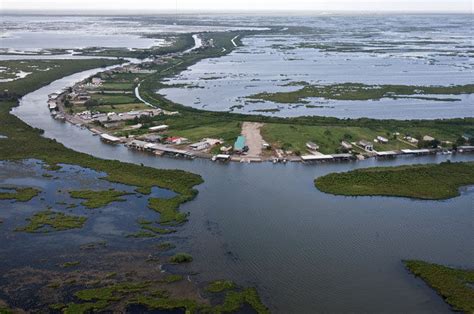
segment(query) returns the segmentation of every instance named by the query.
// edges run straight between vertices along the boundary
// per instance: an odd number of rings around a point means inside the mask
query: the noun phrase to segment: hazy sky
[[[172,10],[185,11],[193,10],[208,11],[212,10],[221,11],[244,10],[265,10],[269,11],[282,10],[341,11],[389,11],[444,12],[463,12],[472,13],[473,0],[154,0],[56,0],[0,0],[0,6],[2,10],[49,10],[53,9],[60,10],[125,10],[148,11]]]

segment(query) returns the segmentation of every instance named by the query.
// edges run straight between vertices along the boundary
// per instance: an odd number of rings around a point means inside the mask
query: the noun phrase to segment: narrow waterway
[[[94,74],[98,70],[90,70],[64,78],[25,96],[13,113],[32,126],[45,130],[44,136],[54,139],[73,149],[106,159],[115,159],[160,168],[177,168],[201,174],[206,182],[198,187],[200,193],[195,200],[184,205],[181,210],[191,212],[190,220],[180,232],[189,239],[183,248],[194,256],[193,266],[200,280],[230,278],[241,284],[255,285],[275,313],[351,312],[450,312],[449,307],[435,293],[405,271],[401,259],[419,259],[461,267],[474,267],[474,257],[472,247],[473,196],[474,188],[464,188],[460,197],[445,201],[422,201],[399,198],[373,197],[338,197],[322,193],[315,189],[313,183],[314,178],[332,172],[377,165],[392,165],[440,162],[447,159],[455,161],[474,160],[473,155],[441,156],[430,156],[418,158],[401,158],[385,161],[370,160],[354,163],[308,165],[292,163],[286,165],[260,164],[216,164],[206,160],[189,161],[161,158],[131,151],[122,146],[112,146],[104,144],[87,130],[51,119],[46,105],[47,95],[67,87],[80,80]]]

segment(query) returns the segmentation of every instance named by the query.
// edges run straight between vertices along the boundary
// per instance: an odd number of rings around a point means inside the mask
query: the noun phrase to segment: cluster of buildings
[[[112,123],[133,120],[137,118],[146,117],[153,117],[162,114],[164,112],[160,109],[153,109],[149,108],[151,109],[139,110],[131,111],[123,113],[117,113],[113,112],[105,113],[100,113],[94,112],[87,110],[76,114],[76,116],[82,119],[86,123],[94,122],[98,122],[102,123],[106,125]]]

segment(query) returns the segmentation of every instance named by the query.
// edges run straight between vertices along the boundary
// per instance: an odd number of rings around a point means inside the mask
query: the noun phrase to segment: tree
[[[98,104],[97,100],[91,99],[88,100],[84,103],[85,107],[89,110],[98,105]]]

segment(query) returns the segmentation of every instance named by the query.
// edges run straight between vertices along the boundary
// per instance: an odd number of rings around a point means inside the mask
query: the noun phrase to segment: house
[[[115,137],[104,133],[100,135],[101,140],[107,143],[111,143],[113,144],[120,143],[121,139],[117,137]]]
[[[237,153],[243,153],[246,149],[246,139],[245,137],[241,135],[236,140],[234,144],[234,151]]]
[[[405,139],[409,142],[413,144],[418,144],[419,141],[417,139],[410,136],[406,136]]]
[[[163,137],[164,136],[153,134],[146,134],[142,139],[147,142],[154,143],[158,143],[162,141]]]
[[[134,149],[139,150],[144,150],[148,147],[147,146],[148,143],[144,141],[134,140],[133,139],[127,146]]]
[[[315,151],[319,150],[319,146],[316,144],[312,142],[308,142],[307,141],[306,146],[309,150]]]
[[[231,152],[232,150],[232,146],[227,146],[229,147],[224,146],[223,145],[220,149],[221,152],[226,153],[226,154]]]
[[[365,140],[360,140],[358,144],[363,147],[364,150],[369,151],[373,151],[374,148],[372,143]]]
[[[206,141],[202,141],[190,145],[189,147],[193,150],[197,151],[201,151],[207,149],[212,146]]]
[[[428,135],[426,135],[423,137],[423,141],[430,142],[431,142],[435,140],[436,139]]]
[[[342,141],[341,143],[341,147],[347,150],[351,150],[353,147],[351,146],[353,145],[345,141]]]
[[[220,145],[224,143],[225,142],[221,139],[205,138],[201,141],[207,142],[210,146]]]
[[[177,145],[185,144],[188,140],[187,138],[181,137],[170,137],[165,140],[166,143]]]
[[[95,77],[91,79],[91,83],[94,85],[101,85],[102,83],[102,79],[98,77]]]
[[[466,141],[470,141],[473,137],[470,133],[464,133],[462,136],[462,138]]]
[[[376,138],[379,143],[386,144],[388,143],[388,139],[384,137],[380,136],[376,136],[378,137]]]
[[[170,127],[167,125],[161,125],[157,126],[151,127],[148,129],[153,132],[158,132],[167,130]]]

